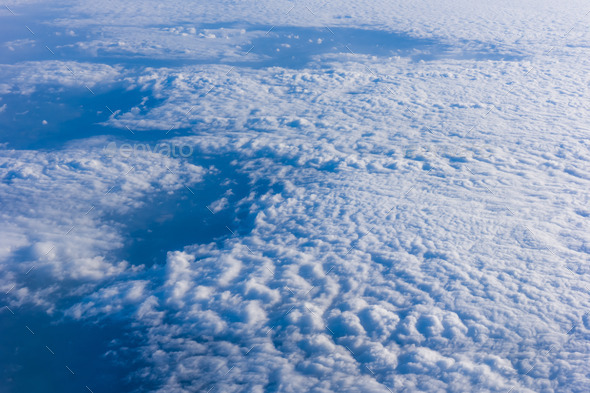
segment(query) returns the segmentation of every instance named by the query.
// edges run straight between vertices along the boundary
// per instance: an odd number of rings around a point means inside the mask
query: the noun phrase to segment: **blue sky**
[[[590,241],[588,109],[590,76],[588,22],[590,7],[580,0],[563,5],[548,1],[346,2],[240,1],[195,2],[80,0],[44,2],[28,0],[7,3],[0,11],[0,307],[0,359],[2,392],[400,392],[585,392],[589,383],[590,326],[588,272]]]

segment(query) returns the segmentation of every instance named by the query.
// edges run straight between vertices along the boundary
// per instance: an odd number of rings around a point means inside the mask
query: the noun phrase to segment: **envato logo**
[[[109,157],[119,156],[125,158],[147,153],[151,153],[160,154],[167,157],[182,158],[187,158],[193,154],[193,147],[185,144],[175,144],[168,142],[161,142],[154,145],[146,143],[124,143],[119,145],[115,142],[110,142],[104,149],[105,155]]]

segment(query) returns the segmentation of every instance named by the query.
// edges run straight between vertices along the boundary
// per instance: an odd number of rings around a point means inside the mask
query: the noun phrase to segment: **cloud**
[[[542,139],[527,141],[527,147],[514,148],[499,142],[500,129],[544,121],[539,118],[498,118],[482,127],[488,142],[471,146],[460,140],[439,140],[435,149],[421,143],[426,134],[432,137],[398,101],[402,100],[416,112],[429,105],[427,97],[410,99],[410,90],[422,85],[439,102],[451,102],[493,91],[495,80],[472,86],[468,76],[450,80],[436,69],[456,70],[459,62],[441,62],[411,66],[416,78],[393,97],[361,65],[333,63],[333,73],[283,70],[239,70],[232,79],[225,75],[227,67],[196,67],[177,72],[164,71],[156,80],[184,75],[174,89],[159,88],[163,104],[140,116],[127,114],[112,119],[112,125],[135,124],[140,118],[147,130],[177,117],[196,134],[181,137],[209,154],[230,154],[252,181],[264,181],[274,185],[261,194],[248,197],[255,224],[246,235],[233,237],[220,245],[187,247],[181,254],[169,254],[166,267],[168,282],[160,304],[169,304],[174,310],[159,309],[173,318],[171,325],[146,328],[153,334],[145,353],[161,353],[162,363],[175,365],[160,374],[161,391],[210,389],[237,391],[245,384],[251,391],[266,386],[281,386],[286,391],[349,391],[460,390],[506,391],[515,385],[531,390],[558,389],[562,383],[551,377],[549,365],[563,355],[574,365],[558,367],[566,376],[586,367],[574,353],[548,350],[567,347],[567,340],[554,334],[566,331],[581,318],[584,295],[580,289],[569,290],[571,275],[563,266],[563,260],[541,245],[550,245],[573,260],[582,261],[585,253],[564,246],[568,237],[557,234],[568,226],[564,218],[579,220],[573,208],[542,188],[557,178],[544,170],[542,155],[563,153],[536,150]],[[403,60],[388,65],[378,62],[371,66],[392,83],[400,83],[409,63]],[[449,108],[441,112],[441,123],[460,125],[486,105],[474,104],[476,111],[455,112]],[[199,353],[177,351],[177,342],[199,342]],[[205,90],[204,75],[216,81],[217,91],[197,100]],[[501,67],[516,76],[523,65],[501,62],[488,67]],[[293,131],[293,109],[310,121]],[[547,208],[562,218],[552,223],[545,220]],[[525,176],[520,161],[513,157],[528,158]],[[530,98],[520,97],[522,105],[534,105]],[[197,105],[186,118],[181,115],[193,104]],[[533,212],[530,207],[542,201],[544,207]],[[536,372],[522,377],[534,363]],[[523,225],[539,228],[531,234]],[[298,96],[297,91],[317,91]],[[579,345],[584,336],[573,337]]]
[[[3,221],[11,224],[3,226],[1,232],[2,243],[0,267],[4,273],[19,277],[18,286],[27,285],[22,275],[29,269],[48,282],[63,282],[62,288],[51,287],[53,292],[62,291],[61,296],[73,291],[73,282],[100,282],[109,277],[118,277],[134,271],[137,267],[131,267],[128,261],[118,259],[115,251],[125,244],[123,226],[108,221],[107,216],[115,214],[129,214],[146,203],[143,195],[158,190],[172,192],[201,181],[206,170],[197,166],[153,153],[136,154],[130,159],[104,156],[101,147],[105,141],[98,139],[93,142],[84,142],[85,150],[74,147],[59,151],[41,153],[33,151],[4,150],[1,155],[0,191],[3,197]],[[26,297],[20,296],[19,302],[27,302]],[[11,284],[6,282],[7,289]]]
[[[0,65],[0,73],[4,81],[2,89],[3,94],[12,93],[29,95],[44,86],[56,86],[64,88],[73,88],[86,89],[86,86],[92,88],[98,85],[105,87],[116,82],[120,79],[121,68],[116,66],[110,66],[105,64],[87,63],[71,61],[54,61],[47,61],[24,62],[13,65]]]
[[[104,41],[93,36],[76,47],[110,56],[183,57],[216,47],[201,58],[208,64],[138,67],[69,61],[41,61],[1,67],[3,93],[29,94],[52,84],[67,89],[121,84],[155,98],[153,105],[134,105],[114,113],[103,125],[138,130],[137,141],[158,139],[154,131],[171,130],[165,142],[194,148],[191,157],[175,157],[141,148],[128,155],[104,153],[114,137],[85,138],[53,150],[2,150],[0,157],[1,198],[0,267],[10,306],[35,305],[70,321],[104,323],[116,319],[133,326],[135,341],[111,348],[114,357],[133,345],[143,365],[128,376],[141,389],[164,392],[231,391],[335,391],[508,391],[514,386],[525,391],[583,391],[588,384],[587,260],[589,239],[587,233],[588,145],[585,141],[588,62],[579,55],[588,39],[583,32],[550,56],[538,57],[579,7],[556,14],[547,6],[516,5],[510,13],[499,5],[413,3],[327,4],[313,21],[313,14],[300,7],[287,19],[288,2],[268,3],[263,16],[250,2],[188,5],[129,2],[115,7],[104,1],[80,2],[73,8],[104,22]],[[238,19],[300,27],[334,26],[367,26],[368,35],[398,28],[451,47],[444,55],[417,60],[406,54],[349,53],[336,49],[314,54],[296,68],[283,58],[268,68],[262,63],[285,37],[277,35],[261,55],[240,65],[236,56],[265,31],[217,26],[202,29],[201,22],[231,23]],[[90,19],[59,20],[83,35]],[[527,57],[497,58],[492,43],[511,54],[525,52]],[[527,26],[549,26],[520,39],[514,35]],[[486,23],[491,10],[502,11],[492,26]],[[136,241],[133,260],[122,255]]]

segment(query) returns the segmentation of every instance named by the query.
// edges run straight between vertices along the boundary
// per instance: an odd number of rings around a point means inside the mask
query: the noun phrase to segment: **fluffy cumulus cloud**
[[[582,27],[586,10],[580,1],[571,6],[470,2],[391,4],[387,2],[304,4],[283,2],[255,5],[251,2],[185,3],[79,1],[51,23],[60,34],[65,26],[78,31],[55,49],[66,58],[3,65],[1,90],[9,115],[16,95],[27,96],[51,84],[61,96],[77,88],[106,92],[111,87],[135,102],[126,103],[108,95],[92,125],[114,135],[85,137],[84,130],[55,148],[19,150],[6,143],[0,155],[0,271],[7,304],[15,309],[33,304],[63,323],[97,324],[125,323],[135,330],[132,343],[122,338],[109,348],[109,357],[122,358],[132,349],[138,365],[125,376],[135,391],[176,392],[261,392],[560,391],[583,392],[590,382],[588,361],[590,331],[588,269],[590,249],[588,196],[590,147],[585,137],[590,63],[583,54],[590,38]],[[189,154],[162,154],[161,145],[184,146]],[[28,5],[19,2],[12,11],[26,13]]]
[[[39,89],[47,88],[47,86],[56,86],[60,88],[91,88],[99,84],[103,85],[113,84],[119,77],[120,68],[102,64],[85,63],[70,61],[51,61],[17,63],[16,65],[0,65],[0,72],[4,82],[0,86],[2,94],[30,94]]]
[[[50,285],[39,283],[33,289],[26,286],[10,291],[20,304],[33,298],[53,308],[45,297],[53,293],[76,292],[74,283],[99,282],[107,278],[124,274],[130,269],[136,270],[127,262],[107,255],[124,245],[124,226],[107,224],[106,216],[131,214],[147,203],[145,196],[156,190],[172,193],[186,185],[190,186],[201,181],[206,170],[201,167],[171,159],[155,153],[139,153],[129,161],[118,156],[110,157],[105,153],[106,140],[85,141],[83,150],[74,146],[62,151],[42,153],[29,151],[3,151],[0,164],[2,180],[0,184],[3,204],[2,219],[6,224],[2,229],[2,241],[0,264],[3,274],[18,281],[25,280],[24,275],[34,269],[40,273]],[[2,285],[6,292],[14,284],[6,280]]]

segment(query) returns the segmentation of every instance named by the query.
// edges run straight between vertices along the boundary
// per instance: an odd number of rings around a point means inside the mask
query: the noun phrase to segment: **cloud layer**
[[[121,339],[107,350],[109,359],[124,358],[131,349],[141,364],[127,376],[137,391],[180,392],[258,392],[559,391],[582,392],[590,382],[587,362],[590,333],[588,289],[590,152],[585,136],[590,63],[583,55],[589,38],[579,27],[582,3],[565,8],[546,4],[495,5],[421,2],[403,6],[374,1],[358,4],[331,3],[317,8],[283,2],[254,6],[251,2],[206,4],[128,3],[115,7],[107,0],[75,3],[68,14],[52,22],[55,29],[72,28],[78,41],[55,51],[67,57],[0,66],[3,113],[12,116],[15,96],[34,101],[36,92],[51,88],[60,100],[87,87],[102,93],[113,87],[133,94],[135,101],[101,114],[103,130],[124,130],[122,134],[85,138],[86,129],[52,149],[14,150],[8,141],[0,153],[0,199],[2,203],[0,238],[0,285],[12,310],[33,305],[58,320],[100,325],[118,321],[134,328],[133,345]],[[132,154],[109,154],[109,143],[190,146],[189,157],[164,155],[151,149],[135,149]],[[381,38],[385,31],[403,31],[399,45],[377,50],[359,38],[359,33]],[[297,61],[281,54],[299,48],[304,36],[313,53]],[[137,66],[134,61],[148,57],[155,63]],[[323,30],[333,26],[335,41]],[[12,8],[27,11],[21,2]]]

